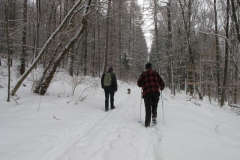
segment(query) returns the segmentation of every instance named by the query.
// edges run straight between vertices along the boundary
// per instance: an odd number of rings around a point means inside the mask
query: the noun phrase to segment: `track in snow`
[[[106,112],[102,112],[102,110],[92,110],[90,114],[91,116],[79,124],[73,125],[72,128],[65,132],[64,138],[61,144],[56,144],[53,146],[49,146],[49,149],[43,154],[42,159],[55,160],[73,160],[77,159],[86,160],[105,160],[109,159],[120,160],[151,160],[158,159],[160,142],[161,138],[159,127],[157,123],[153,128],[146,128],[137,121],[139,121],[140,101],[140,93],[138,89],[134,89],[130,95],[126,94],[126,96],[121,97],[115,96],[115,101],[116,109]],[[142,117],[141,121],[143,122],[145,113],[144,106],[144,102],[142,102]]]

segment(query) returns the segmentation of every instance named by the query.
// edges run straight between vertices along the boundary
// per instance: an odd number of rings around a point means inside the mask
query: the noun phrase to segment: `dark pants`
[[[109,96],[110,94],[110,99],[111,109],[114,105],[114,93],[115,93],[113,88],[106,88],[108,87],[104,88],[105,94],[105,109],[108,109],[109,107]]]
[[[157,118],[157,110],[159,98],[159,94],[155,94],[151,93],[153,94],[146,94],[148,95],[144,96],[145,108],[146,112],[145,121],[145,125],[149,125],[151,121],[151,114],[153,118]]]

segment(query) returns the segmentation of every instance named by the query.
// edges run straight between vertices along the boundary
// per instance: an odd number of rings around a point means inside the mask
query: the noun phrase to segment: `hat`
[[[113,71],[113,68],[111,67],[110,66],[109,71]]]
[[[147,63],[145,66],[145,70],[146,69],[152,68],[152,64],[151,63]]]

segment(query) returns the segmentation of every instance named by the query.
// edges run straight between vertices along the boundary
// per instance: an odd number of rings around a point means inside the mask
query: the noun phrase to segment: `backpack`
[[[110,86],[112,82],[112,80],[111,73],[105,73],[104,80],[103,84],[105,85],[103,86]]]

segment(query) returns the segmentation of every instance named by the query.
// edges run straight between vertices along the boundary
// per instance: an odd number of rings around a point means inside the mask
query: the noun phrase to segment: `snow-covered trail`
[[[41,159],[56,160],[73,160],[81,158],[81,160],[105,160],[109,159],[120,160],[152,160],[156,159],[155,148],[160,142],[160,134],[157,133],[158,129],[152,128],[146,129],[142,124],[138,123],[140,112],[140,89],[135,88],[130,95],[126,94],[120,97],[119,98],[116,92],[115,101],[116,109],[104,112],[104,105],[100,108],[91,110],[88,114],[92,115],[89,118],[82,121],[82,125],[74,125],[65,135],[65,139],[61,143],[51,145],[41,158]],[[142,123],[144,120],[144,102],[142,102]],[[158,128],[157,125],[154,127]]]
[[[75,160],[80,158],[82,160],[143,160],[154,160],[158,159],[160,153],[156,154],[156,150],[159,150],[161,141],[160,128],[160,124],[155,125],[154,128],[146,128],[139,122],[140,118],[141,89],[135,86],[131,88],[132,90],[131,95],[127,94],[127,86],[122,84],[115,96],[115,103],[116,109],[105,112],[104,107],[104,91],[100,89],[93,91],[86,91],[85,95],[89,95],[85,101],[77,101],[77,97],[81,94],[85,86],[79,87],[76,91],[75,97],[64,96],[58,93],[59,89],[64,88],[60,82],[52,85],[48,95],[44,96],[39,96],[31,93],[28,88],[22,88],[19,94],[21,98],[18,101],[19,105],[14,107],[12,103],[3,103],[4,107],[0,108],[0,126],[1,130],[0,135],[0,160],[30,160],[34,159],[43,160]],[[141,111],[141,121],[144,122],[144,117],[145,113],[144,104],[142,100]],[[63,90],[68,93],[67,87]]]
[[[186,95],[179,93],[174,97],[167,88],[163,92],[163,98],[165,118],[165,126],[163,122],[162,98],[160,99],[158,109],[158,122],[154,127],[146,128],[139,121],[140,115],[141,89],[134,84],[130,85],[119,83],[119,89],[115,96],[115,103],[116,109],[104,112],[104,91],[100,88],[91,88],[83,93],[84,89],[90,86],[84,85],[78,86],[74,96],[69,96],[72,87],[60,81],[56,81],[51,86],[47,95],[43,96],[36,95],[30,92],[31,84],[21,88],[18,93],[20,97],[18,101],[19,105],[14,105],[14,101],[6,103],[6,88],[0,89],[0,160],[94,160],[200,160],[204,159],[209,160],[239,160],[240,140],[240,116],[230,110],[227,106],[220,109],[217,105],[212,105],[207,101],[199,101],[195,99],[188,101]],[[141,121],[144,122],[145,111],[144,108],[144,103],[142,100],[141,111]],[[80,95],[88,97],[83,101],[78,100]],[[127,88],[130,87],[132,91],[130,95],[127,94]]]

